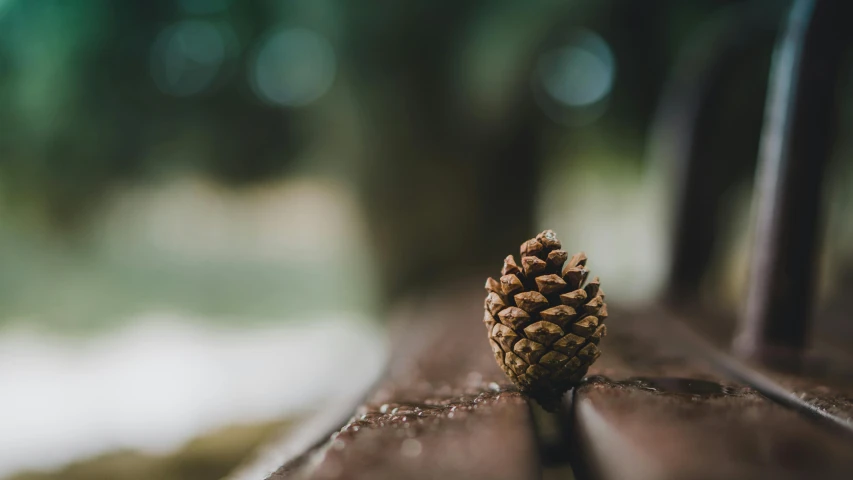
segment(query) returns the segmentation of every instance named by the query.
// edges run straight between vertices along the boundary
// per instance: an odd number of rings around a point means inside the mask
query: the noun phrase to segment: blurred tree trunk
[[[498,271],[503,257],[517,250],[520,241],[532,235],[535,191],[541,157],[538,138],[541,116],[530,93],[528,75],[513,80],[513,97],[495,119],[460,106],[460,56],[456,53],[465,47],[464,37],[480,8],[471,2],[419,2],[415,4],[388,6],[387,17],[352,11],[351,51],[345,56],[355,62],[352,68],[368,139],[366,157],[359,167],[359,180],[377,254],[384,293],[391,296],[423,284],[434,283],[470,272]]]

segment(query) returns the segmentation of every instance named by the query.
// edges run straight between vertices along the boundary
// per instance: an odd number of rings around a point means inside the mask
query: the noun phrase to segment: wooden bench
[[[391,358],[384,376],[343,419],[321,422],[303,431],[313,444],[286,439],[278,448],[287,453],[269,479],[496,479],[571,478],[636,479],[774,478],[853,478],[853,384],[843,377],[846,359],[824,358],[833,368],[824,376],[808,369],[782,370],[778,367],[802,366],[811,300],[821,181],[829,155],[838,72],[851,29],[844,26],[851,8],[841,1],[796,0],[784,24],[772,66],[768,112],[757,180],[758,226],[747,312],[743,318],[699,309],[691,299],[709,259],[710,242],[695,240],[715,233],[712,215],[689,215],[696,211],[711,212],[724,194],[718,187],[697,190],[709,168],[701,153],[705,141],[699,127],[707,87],[733,50],[712,41],[700,70],[676,69],[675,91],[667,97],[655,132],[664,141],[675,132],[675,154],[682,173],[669,293],[657,306],[639,311],[619,311],[616,299],[602,355],[582,384],[566,395],[560,414],[546,414],[517,391],[495,365],[480,319],[484,293],[478,288],[486,276],[463,279],[446,290],[423,294],[399,307],[391,317]],[[735,33],[725,28],[713,34],[725,38],[749,33],[750,22],[742,22]],[[737,356],[727,352],[733,340]]]
[[[848,422],[853,418],[853,388],[834,388],[797,375],[770,376],[754,386],[733,377],[761,373],[743,364],[731,365],[718,360],[723,353],[684,327],[670,311],[613,312],[611,317],[620,319],[607,338],[607,351],[590,371],[585,383],[566,396],[564,409],[558,416],[545,413],[520,395],[497,368],[489,349],[484,346],[484,327],[470,319],[479,312],[482,292],[459,288],[456,292],[438,293],[410,306],[410,312],[397,314],[393,323],[395,346],[387,373],[341,428],[312,432],[320,442],[290,459],[269,478],[414,479],[529,479],[572,468],[579,478],[636,479],[690,478],[848,478],[853,468],[853,431],[827,418],[815,418],[807,409]],[[800,403],[786,406],[774,398],[773,387],[792,395]],[[559,437],[548,439],[542,422],[559,426]]]

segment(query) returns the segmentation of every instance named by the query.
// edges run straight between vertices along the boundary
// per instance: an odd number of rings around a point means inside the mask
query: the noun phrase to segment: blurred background
[[[505,255],[541,229],[553,228],[569,251],[585,250],[614,302],[625,308],[659,297],[670,267],[671,229],[677,185],[678,110],[690,108],[690,89],[721,41],[732,42],[729,28],[750,24],[731,46],[736,53],[706,89],[713,100],[703,115],[704,153],[714,167],[706,182],[724,193],[723,207],[707,212],[716,226],[709,259],[710,273],[700,279],[704,301],[735,311],[742,306],[750,232],[752,186],[773,40],[788,2],[591,0],[350,2],[342,0],[34,0],[0,0],[0,431],[0,478],[217,478],[235,467],[256,446],[337,398],[355,398],[380,374],[385,356],[384,312],[403,297],[471,274],[494,273]],[[853,261],[853,170],[850,162],[835,161],[826,187],[827,217],[820,292],[825,306],[840,289]],[[842,135],[835,157],[849,155],[851,137]],[[850,119],[849,104],[839,105],[839,118]]]

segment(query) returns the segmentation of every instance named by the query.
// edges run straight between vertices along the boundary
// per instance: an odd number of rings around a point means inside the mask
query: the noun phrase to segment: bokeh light
[[[150,65],[151,75],[158,88],[165,93],[177,96],[188,96],[203,92],[213,84],[225,61],[228,48],[227,42],[232,39],[223,34],[222,30],[211,22],[198,20],[189,20],[174,24],[164,29],[157,37],[152,48]]]
[[[595,32],[585,29],[581,29],[572,33],[562,45],[544,52],[539,58],[534,76],[534,87],[540,94],[539,102],[548,115],[560,122],[576,125],[589,123],[599,117],[604,111],[605,103],[613,87],[616,73],[616,63],[611,49],[605,40]]]
[[[336,71],[336,58],[332,46],[323,36],[304,28],[289,28],[276,31],[263,41],[250,67],[250,81],[256,94],[264,101],[282,106],[297,107],[310,104],[326,93],[334,82]]]

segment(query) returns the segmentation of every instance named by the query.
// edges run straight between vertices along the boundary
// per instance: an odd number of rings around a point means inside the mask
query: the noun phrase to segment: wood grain
[[[706,357],[714,357],[712,361],[721,373],[750,385],[773,398],[784,396],[783,403],[800,404],[794,407],[806,412],[810,410],[853,435],[853,358],[845,351],[850,349],[851,344],[849,340],[828,334],[827,328],[847,319],[837,317],[823,318],[819,325],[824,328],[816,330],[811,347],[805,350],[776,348],[771,355],[765,355],[763,364],[754,359],[737,359],[724,353],[731,343],[736,317],[730,313],[705,311],[700,314],[686,314],[673,311],[662,311],[661,315],[670,321],[682,325],[682,335],[686,332],[691,344],[703,343]]]
[[[481,290],[461,289],[461,293],[432,295],[410,303],[405,310],[397,313],[392,328],[392,357],[387,374],[347,424],[320,445],[279,469],[270,479],[297,478],[324,479],[523,479],[540,477],[539,459],[528,404],[498,368],[490,350],[485,329],[481,321],[482,295]],[[480,285],[479,280],[465,285]]]
[[[698,354],[691,354],[690,339],[678,334],[678,329],[660,315],[652,312],[644,314],[614,314],[610,336],[600,360],[591,370],[588,382],[575,391],[572,408],[576,435],[585,469],[594,477],[609,479],[776,478],[848,478],[853,468],[853,445],[848,438],[810,421],[799,412],[770,401],[756,390],[722,379],[713,364]]]

